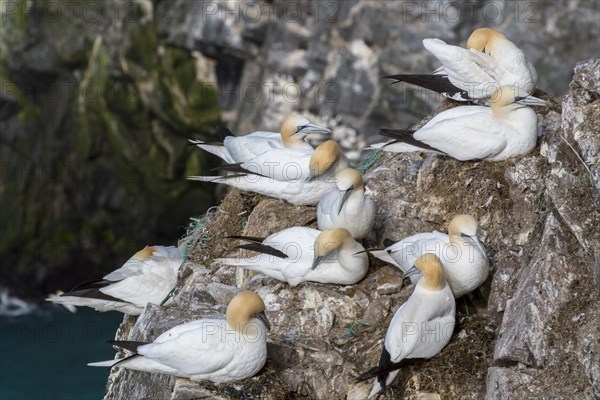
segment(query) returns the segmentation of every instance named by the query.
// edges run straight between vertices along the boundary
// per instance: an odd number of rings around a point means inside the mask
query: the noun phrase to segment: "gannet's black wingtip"
[[[391,83],[392,85],[400,82],[404,82],[418,86],[439,93],[448,98],[460,101],[467,101],[472,100],[469,95],[468,92],[455,86],[445,75],[433,74],[399,74],[397,75],[390,75],[383,77],[386,79],[394,79],[395,81]]]
[[[235,137],[236,135],[231,132],[227,127],[223,126],[217,126],[216,131],[217,129],[217,134],[222,141],[225,140],[226,137],[230,137],[231,136]]]
[[[225,238],[230,239],[235,239],[242,240],[250,242],[262,244],[262,243],[265,239],[266,238],[250,236],[234,235],[230,235],[232,236],[225,236]]]
[[[239,249],[243,249],[257,252],[274,256],[280,258],[285,259],[289,257],[284,253],[270,246],[258,243],[248,243],[243,245],[238,246]]]
[[[445,153],[419,140],[414,138],[414,134],[416,131],[412,130],[390,129],[382,128],[378,130],[378,134],[384,136],[389,137],[399,142],[402,142],[419,148],[425,151],[430,151],[442,154],[446,154]]]

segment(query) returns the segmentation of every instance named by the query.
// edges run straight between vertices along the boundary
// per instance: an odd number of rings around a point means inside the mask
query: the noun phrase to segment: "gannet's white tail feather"
[[[225,176],[190,176],[187,178],[188,180],[206,182],[220,183],[224,183],[226,182],[221,182],[225,180]]]
[[[90,298],[74,296],[67,296],[66,295],[54,297],[45,299],[56,304],[60,304],[66,307],[83,307],[83,306],[92,308],[97,311],[102,312],[113,311],[117,311],[125,313],[129,315],[140,315],[143,308],[126,302],[106,300],[94,298]]]
[[[390,141],[386,142],[383,142],[371,144],[371,145],[365,148],[363,149],[365,150],[383,149],[386,145],[393,143]]]
[[[190,143],[191,143],[204,150],[220,158],[226,162],[231,164],[236,162],[229,153],[228,149],[222,145],[211,145],[199,140],[188,139]]]
[[[122,367],[135,370],[153,373],[162,373],[174,375],[178,373],[178,370],[148,358],[138,355],[135,355],[121,359],[96,362],[87,364],[88,366],[97,367]]]
[[[217,183],[222,183],[244,191],[251,191],[268,196],[285,199],[288,200],[287,196],[283,196],[284,189],[288,186],[289,182],[284,182],[256,175],[240,174],[233,174],[235,175],[221,176],[192,176],[187,178],[190,180]]]
[[[377,378],[376,379],[375,377],[373,386],[368,398],[372,398],[380,392],[382,388]],[[399,370],[395,370],[395,371],[390,372],[386,379],[386,387],[388,387],[394,379],[399,372]]]
[[[385,249],[381,250],[369,250],[369,253],[375,257],[400,269],[403,270],[401,266],[395,261]]]
[[[97,362],[90,363],[86,364],[89,366],[96,367],[111,367],[117,363],[123,360],[124,359],[117,359],[115,360],[109,360]]]

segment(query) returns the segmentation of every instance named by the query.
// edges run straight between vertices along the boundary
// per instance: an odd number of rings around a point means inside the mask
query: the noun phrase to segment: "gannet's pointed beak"
[[[331,134],[332,132],[330,129],[323,127],[317,125],[313,123],[309,123],[298,128],[297,134],[309,135],[310,134]]]
[[[316,256],[316,254],[313,263],[311,267],[312,270],[316,269],[316,268],[325,258],[325,256]]]
[[[340,214],[343,207],[345,203],[354,190],[354,186],[353,186],[348,189],[345,192],[340,202],[340,204],[338,210],[338,215]]]
[[[515,103],[531,106],[543,106],[548,107],[552,104],[551,103],[533,96],[529,95],[530,96],[522,97],[516,97],[515,99]]]
[[[270,331],[271,330],[271,326],[269,321],[268,320],[264,311],[261,312],[255,315],[255,317],[264,323],[267,329],[268,330]]]
[[[459,235],[467,241],[474,246],[479,247],[479,246],[475,238],[472,236],[462,233]]]
[[[409,269],[409,270],[405,272],[404,276],[405,278],[410,277],[412,276],[420,273],[419,268],[418,270],[416,266],[414,266]]]

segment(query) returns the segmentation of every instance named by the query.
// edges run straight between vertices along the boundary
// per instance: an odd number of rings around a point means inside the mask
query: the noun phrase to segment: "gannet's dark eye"
[[[515,102],[519,101],[524,99],[524,97],[516,96],[515,98]]]
[[[307,127],[308,125],[309,124],[305,125],[297,126],[297,130],[296,133],[300,132],[301,131]]]

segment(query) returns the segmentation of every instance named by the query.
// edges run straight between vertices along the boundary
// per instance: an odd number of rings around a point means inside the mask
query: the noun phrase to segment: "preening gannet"
[[[548,102],[529,95],[518,88],[504,86],[496,91],[491,101],[491,107],[481,106],[461,106],[450,109],[438,114],[418,130],[381,129],[379,133],[393,139],[387,142],[375,144],[370,147],[392,152],[408,152],[423,151],[447,155],[461,161],[472,160],[500,161],[516,156],[526,154],[535,148],[537,137],[537,114],[526,105],[547,106]]]
[[[359,376],[356,380],[361,381],[372,378],[376,378],[368,398],[370,398],[386,388],[393,380],[403,365],[407,365],[416,359],[427,359],[439,354],[448,343],[453,333],[455,322],[455,300],[444,276],[444,271],[440,260],[434,254],[425,254],[415,260],[415,267],[421,271],[423,275],[416,285],[413,293],[408,299],[396,312],[387,331],[382,352],[378,366]]]
[[[324,230],[338,228],[346,228],[355,239],[362,239],[368,235],[372,229],[375,219],[375,206],[373,202],[364,192],[364,182],[361,174],[357,171],[351,168],[347,168],[339,171],[335,176],[336,188],[322,197],[317,206],[317,221],[319,230]]]
[[[136,253],[120,268],[107,275],[101,280],[80,285],[69,292],[56,296],[51,296],[46,300],[66,306],[86,306],[102,312],[109,311],[118,311],[131,315],[139,315],[148,303],[161,304],[175,287],[177,279],[177,272],[184,259],[180,250],[172,246],[148,246]],[[168,299],[166,305],[172,300]]]
[[[263,368],[267,357],[266,336],[270,325],[264,313],[265,307],[264,302],[256,293],[249,291],[242,291],[235,296],[228,305],[225,319],[203,319],[179,325],[163,333],[152,342],[111,341],[112,345],[134,352],[131,356],[121,359],[87,364],[90,366],[126,368],[153,373],[162,373],[190,379],[194,381],[211,381],[216,383],[233,382],[252,377]]]
[[[436,57],[443,65],[431,75],[408,74],[387,76],[389,78],[417,85],[440,93],[446,97],[460,101],[480,101],[486,103],[497,89],[503,86],[509,86],[518,87],[523,93],[530,94],[535,90],[537,79],[537,74],[532,64],[528,62],[523,52],[502,34],[492,28],[478,28],[470,36],[467,43],[467,49],[447,44],[443,41],[438,39],[423,39],[423,46]]]
[[[232,238],[244,240],[250,242],[238,248],[259,252],[258,256],[238,257],[231,257],[215,260],[225,264],[232,265],[259,272],[276,279],[287,282],[293,286],[309,281],[314,282],[347,285],[353,284],[361,280],[366,274],[368,270],[368,258],[362,245],[355,241],[347,230],[343,228],[321,231],[306,227],[292,227],[273,234],[266,238],[258,238],[237,236]]]
[[[236,136],[227,129],[222,127],[217,130],[223,141],[223,144],[208,144],[202,141],[196,140],[190,140],[190,142],[207,151],[219,157],[229,164],[245,162],[261,154],[266,151],[276,148],[283,148],[298,149],[312,151],[313,147],[304,141],[307,135],[312,134],[330,134],[331,130],[317,125],[313,123],[307,118],[301,115],[295,115],[288,118],[283,122],[280,132],[275,132],[259,131],[242,136]]]
[[[271,166],[289,180],[278,180],[268,176],[258,174],[250,167],[242,172],[224,176],[192,176],[187,179],[206,182],[222,183],[242,190],[255,192],[268,196],[282,199],[296,205],[316,205],[323,195],[336,187],[334,176],[336,172],[349,166],[348,160],[334,140],[329,140],[318,146],[311,155],[307,165],[304,157],[302,166],[292,159],[273,158]],[[267,171],[269,167],[265,164]]]
[[[478,223],[471,215],[458,215],[453,218],[448,227],[448,234],[435,231],[413,235],[393,244],[384,250],[370,251],[374,256],[392,264],[399,268],[416,283],[420,276],[417,270],[412,268],[416,259],[424,254],[431,253],[437,255],[443,264],[447,281],[455,297],[457,298],[476,289],[487,279],[489,272],[489,262],[486,250],[477,238]]]

